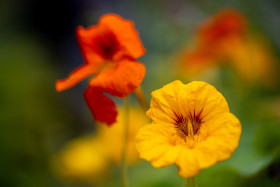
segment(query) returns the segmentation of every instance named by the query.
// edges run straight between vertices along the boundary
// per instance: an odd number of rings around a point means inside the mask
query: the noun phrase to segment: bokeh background
[[[82,64],[83,60],[75,36],[75,28],[79,25],[87,26],[96,24],[100,16],[107,13],[116,13],[127,19],[133,20],[147,53],[138,60],[145,64],[147,72],[142,85],[148,103],[151,99],[150,92],[176,79],[180,79],[185,83],[194,80],[204,80],[215,86],[226,98],[232,112],[240,119],[243,129],[239,147],[230,159],[204,170],[196,177],[198,186],[280,186],[280,86],[279,82],[280,32],[280,1],[274,0],[263,1],[259,0],[218,0],[214,1],[204,0],[172,0],[141,0],[137,1],[125,0],[52,0],[45,1],[27,0],[1,0],[0,5],[0,132],[0,186],[6,187],[59,186],[71,187],[80,186],[120,186],[120,165],[116,162],[100,160],[107,167],[99,170],[95,162],[91,171],[89,162],[85,162],[85,167],[89,167],[89,174],[77,171],[69,174],[70,170],[61,165],[62,154],[72,147],[70,162],[77,165],[79,170],[83,160],[91,160],[99,149],[88,143],[90,151],[79,144],[79,140],[94,137],[98,128],[83,98],[83,93],[87,86],[87,80],[66,91],[59,93],[55,91],[55,81],[65,77],[75,68]],[[262,37],[261,50],[251,54],[257,58],[263,53],[267,55],[273,71],[259,75],[249,67],[254,68],[254,63],[250,64],[246,75],[254,74],[258,79],[249,80],[239,74],[235,66],[215,63],[192,76],[178,67],[182,55],[194,46],[197,29],[202,22],[211,17],[224,8],[232,8],[241,13],[246,20],[248,29],[247,35],[253,42]],[[134,187],[165,187],[182,186],[186,180],[178,176],[176,166],[156,170],[147,161],[137,161],[129,165],[129,184]],[[132,105],[138,107],[135,97],[131,96]],[[115,99],[119,106],[123,105],[122,99]],[[116,136],[113,132],[108,138]],[[269,63],[266,59],[260,63]],[[86,179],[80,174],[87,175]],[[134,116],[135,122],[139,118]],[[245,60],[243,65],[248,66]],[[104,143],[107,148],[111,146]]]

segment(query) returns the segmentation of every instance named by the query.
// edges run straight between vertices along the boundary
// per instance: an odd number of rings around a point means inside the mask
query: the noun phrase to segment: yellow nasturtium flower
[[[92,136],[82,137],[75,139],[68,143],[61,152],[52,157],[52,164],[57,175],[64,180],[77,182],[81,181],[89,183],[95,183],[110,170],[110,163],[118,164],[121,162],[123,147],[124,119],[127,117],[124,108],[118,108],[119,115],[117,117],[117,122],[113,125],[109,127],[102,124],[97,124],[96,134]],[[139,157],[135,145],[135,138],[136,134],[141,127],[149,121],[140,107],[131,107],[129,113],[129,119],[127,147],[127,154],[126,156],[128,164],[132,164],[138,161]]]
[[[180,177],[192,177],[199,173],[200,169],[206,168],[218,162],[229,158],[237,147],[241,132],[241,125],[239,121],[229,110],[228,104],[223,95],[212,86],[205,82],[195,81],[185,85],[180,81],[175,81],[152,93],[152,99],[150,104],[150,108],[147,112],[147,116],[152,120],[152,123],[145,126],[138,131],[136,138],[136,148],[140,154],[140,158],[150,161],[153,166],[157,168],[168,166],[174,163],[178,166]]]
[[[92,182],[97,179],[105,173],[109,166],[106,153],[106,148],[103,147],[96,138],[89,136],[91,137],[81,137],[74,140],[68,143],[60,153],[53,156],[51,161],[54,169],[60,178],[65,179],[69,181],[73,181],[77,182],[79,181]]]
[[[124,108],[119,109],[119,114],[117,118],[117,122],[113,125],[109,127],[104,125],[99,125],[97,131],[97,138],[99,138],[100,144],[106,148],[107,154],[110,160],[117,164],[121,163],[123,147],[124,125],[124,121],[126,117],[126,113]],[[127,152],[126,156],[128,164],[132,164],[139,160],[139,156],[136,150],[135,145],[135,138],[136,134],[141,127],[148,122],[148,120],[143,111],[140,107],[131,107],[128,114],[129,114],[128,119],[129,117],[128,133],[127,148]]]
[[[255,82],[265,84],[263,85],[271,86],[275,85],[275,80],[277,80],[275,77],[276,61],[272,48],[269,42],[263,38],[254,36],[254,38],[250,38],[243,42],[242,45],[236,46],[234,48],[230,53],[232,66],[236,69],[238,73],[243,79],[249,83]]]

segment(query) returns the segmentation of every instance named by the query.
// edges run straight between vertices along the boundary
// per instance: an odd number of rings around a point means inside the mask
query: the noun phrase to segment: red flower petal
[[[56,81],[56,90],[58,91],[62,91],[67,89],[75,85],[83,79],[89,76],[94,74],[97,70],[97,67],[88,65],[82,65],[76,69],[65,79],[60,80]]]
[[[109,126],[116,122],[117,112],[116,106],[114,102],[108,97],[104,95],[102,89],[95,87],[92,86],[88,87],[84,94],[85,99],[87,104],[91,111],[93,115],[95,120],[106,123]]]
[[[209,45],[216,45],[220,42],[227,39],[228,38],[233,36],[238,37],[243,37],[246,31],[246,21],[242,14],[237,11],[229,9],[226,9],[219,12],[214,16],[210,19],[205,21],[201,26],[199,29],[198,34],[198,41],[200,45],[206,45],[209,49]]]
[[[101,17],[97,26],[93,26],[86,28],[81,27],[81,26],[77,28],[77,36],[80,47],[86,62],[86,63],[97,64],[101,63],[102,61],[111,60],[117,61],[125,56],[135,59],[141,56],[146,52],[143,46],[136,30],[135,30],[133,22],[124,19],[117,15],[113,14],[108,14]]]
[[[86,28],[79,26],[76,30],[77,39],[83,56],[85,60],[86,64],[90,64],[99,66],[105,59],[104,58],[100,53],[100,49],[99,48],[103,45],[99,46],[101,41],[102,44],[102,39],[105,37],[100,38],[100,34],[102,37],[103,33],[102,34],[103,30],[101,30],[97,27],[99,26],[93,26]]]
[[[116,37],[120,44],[120,48],[119,53],[128,53],[125,55],[127,55],[134,58],[135,59],[141,57],[146,51],[143,46],[136,30],[132,21],[123,19],[123,18],[118,15],[114,14],[107,14],[103,16],[102,16],[99,21],[99,25],[111,31]],[[113,58],[115,59],[123,55],[117,53],[115,57]]]
[[[110,69],[108,68],[104,70],[91,80],[90,85],[91,86],[102,88],[105,91],[114,96],[120,97],[124,97],[131,93],[132,91],[140,85],[145,75],[145,67],[142,63],[126,59],[115,63],[116,63],[116,67]]]

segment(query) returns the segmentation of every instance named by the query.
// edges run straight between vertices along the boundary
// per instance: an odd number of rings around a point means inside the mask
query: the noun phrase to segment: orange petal
[[[142,81],[145,75],[145,66],[141,63],[136,61],[126,60],[128,59],[117,62],[114,63],[116,63],[116,67],[110,69],[108,68],[104,70],[96,77],[91,80],[90,84],[91,86],[103,88],[104,90],[105,91],[114,96],[121,97],[125,97],[141,84]]]
[[[235,36],[240,37],[244,36],[244,35],[246,31],[246,21],[242,14],[239,12],[235,10],[231,9],[224,9],[219,12],[210,19],[205,21],[201,26],[199,30],[198,35],[199,42],[205,44],[207,47],[210,43],[215,46],[216,45],[223,40],[227,39],[228,37]]]
[[[77,27],[76,34],[77,32],[77,37],[83,56],[85,59],[86,63],[96,64],[100,64],[102,61],[111,60],[117,61],[125,56],[135,59],[141,56],[146,52],[143,46],[136,30],[135,30],[133,22],[124,19],[117,15],[113,14],[108,14],[101,17],[99,21],[97,26],[93,26],[86,28],[81,27]]]
[[[137,30],[134,28],[134,24],[132,21],[123,19],[123,18],[118,15],[114,14],[107,14],[103,16],[102,16],[99,21],[100,26],[105,28],[111,31],[115,35],[116,39],[120,42],[119,46],[120,50],[115,55],[114,59],[116,59],[124,55],[127,55],[134,58],[134,59],[138,58],[143,55],[146,51],[143,46],[138,34]]]
[[[93,115],[95,120],[106,123],[109,126],[116,122],[117,112],[116,106],[114,102],[108,97],[104,95],[102,89],[95,87],[92,86],[88,87],[84,94],[85,99],[87,104],[91,111]]]
[[[83,79],[89,76],[94,74],[95,73],[97,68],[93,66],[86,65],[82,65],[76,69],[71,73],[70,74],[66,79],[56,81],[56,90],[58,91],[62,91],[67,89],[73,86],[79,82]]]
[[[101,54],[96,51],[98,51],[99,41],[95,41],[100,39],[99,35],[103,34],[102,33],[102,29],[101,31],[97,26],[93,26],[86,28],[79,26],[76,30],[76,34],[79,45],[83,56],[85,60],[86,64],[99,65],[100,65],[104,59]]]

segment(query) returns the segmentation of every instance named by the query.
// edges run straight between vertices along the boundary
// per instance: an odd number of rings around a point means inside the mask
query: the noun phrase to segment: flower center
[[[104,32],[97,36],[97,37],[94,43],[94,47],[96,52],[106,60],[112,60],[112,59],[114,55],[117,51],[119,46],[118,47],[118,43],[116,37],[113,33],[106,31],[108,32]]]
[[[202,123],[204,123],[204,121],[202,121],[204,117],[202,117],[202,113],[203,109],[196,113],[195,109],[193,112],[189,112],[188,116],[184,116],[175,112],[174,111],[175,118],[173,118],[176,131],[178,136],[182,138],[185,142],[186,141],[186,137],[190,137],[192,138],[197,134],[199,134],[199,131]]]

